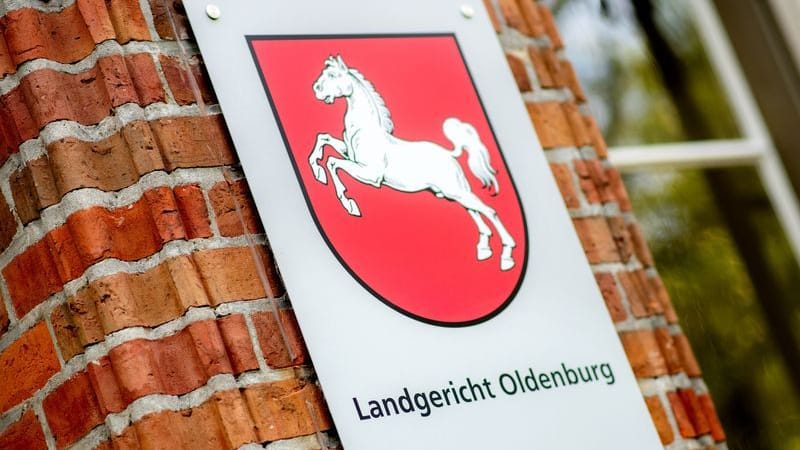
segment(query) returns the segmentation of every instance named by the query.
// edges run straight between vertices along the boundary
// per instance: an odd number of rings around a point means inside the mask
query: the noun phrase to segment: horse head
[[[350,96],[353,92],[353,79],[349,75],[349,70],[341,56],[330,56],[325,62],[325,67],[318,79],[314,82],[313,87],[314,92],[317,99],[329,104],[333,103],[337,97]]]

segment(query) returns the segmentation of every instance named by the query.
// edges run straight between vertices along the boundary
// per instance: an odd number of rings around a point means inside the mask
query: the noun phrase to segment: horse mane
[[[348,71],[356,80],[364,86],[374,105],[379,114],[379,122],[386,132],[391,134],[393,132],[394,126],[390,113],[383,99],[374,87],[372,83],[365,78],[359,71],[353,68],[349,68]]]

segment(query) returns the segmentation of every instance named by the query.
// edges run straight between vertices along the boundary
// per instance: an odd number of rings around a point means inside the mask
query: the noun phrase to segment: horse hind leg
[[[502,245],[502,249],[500,261],[500,267],[503,272],[511,269],[516,265],[512,255],[513,249],[516,245],[516,243],[501,221],[495,210],[484,203],[474,194],[471,192],[457,200],[469,210],[476,211],[488,219],[496,229],[500,237]]]
[[[489,245],[489,240],[492,234],[491,230],[483,220],[478,212],[474,210],[468,210],[468,213],[475,222],[479,231],[479,239],[477,245],[477,260],[482,261],[488,259],[492,256],[492,251]]]

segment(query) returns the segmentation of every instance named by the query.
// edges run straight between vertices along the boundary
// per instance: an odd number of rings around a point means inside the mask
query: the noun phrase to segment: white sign
[[[498,43],[480,2],[474,1],[474,17],[452,0],[385,2],[363,0],[331,1],[224,0],[211,19],[205,2],[190,0],[184,2],[304,335],[337,429],[347,450],[528,448],[557,449],[658,449],[661,445]]]

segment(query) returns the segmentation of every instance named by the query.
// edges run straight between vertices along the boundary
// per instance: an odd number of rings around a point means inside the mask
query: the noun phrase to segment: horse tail
[[[454,149],[451,155],[455,158],[459,157],[464,149],[468,154],[468,165],[475,177],[481,181],[483,187],[490,187],[494,189],[495,196],[499,191],[499,186],[495,174],[498,172],[491,166],[488,150],[481,141],[477,132],[473,126],[467,123],[454,118],[447,118],[443,124],[443,131],[446,137],[453,143]]]

